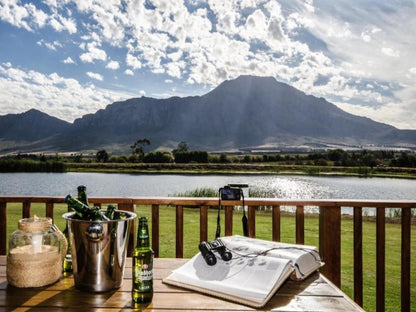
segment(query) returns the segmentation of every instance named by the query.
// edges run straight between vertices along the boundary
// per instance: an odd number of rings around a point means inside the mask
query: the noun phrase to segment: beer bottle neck
[[[77,187],[78,195],[78,200],[84,204],[84,205],[89,206],[89,204],[87,194],[86,187],[82,185],[81,185]]]
[[[78,200],[84,204],[85,205],[89,206],[89,204],[87,196],[85,192],[81,192],[83,193],[78,194]]]
[[[147,225],[141,225],[139,228],[137,236],[137,247],[150,247],[149,240],[149,234]]]

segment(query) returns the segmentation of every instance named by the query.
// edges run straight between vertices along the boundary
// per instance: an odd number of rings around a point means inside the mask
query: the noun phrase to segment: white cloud
[[[40,46],[44,46],[50,50],[57,51],[57,48],[62,48],[63,46],[60,42],[56,40],[53,42],[47,42],[42,39],[36,42]]]
[[[45,26],[47,22],[48,18],[48,15],[44,12],[43,11],[38,9],[32,4],[28,4],[26,7],[27,10],[32,17],[33,19],[33,21],[37,27],[41,28]]]
[[[55,18],[51,18],[49,22],[50,26],[56,30],[58,32],[59,32],[63,31],[65,27],[64,26],[64,25],[59,22],[61,21],[59,21]]]
[[[393,125],[401,129],[408,129],[414,127],[412,122],[407,121],[407,118],[404,118],[409,112],[401,106],[399,102],[388,102],[381,106],[376,107],[367,105],[356,105],[345,102],[338,103],[334,103],[344,110],[352,114],[360,116],[373,116],[370,118],[376,121]],[[412,108],[416,107],[414,104]]]
[[[171,60],[175,62],[179,60],[182,57],[183,53],[182,51],[178,50],[178,51],[167,54],[167,57],[171,59]]]
[[[182,77],[181,68],[184,68],[185,66],[186,65],[182,62],[177,62],[175,63],[171,62],[173,63],[168,63],[166,66],[166,71],[168,75],[172,77],[180,78]]]
[[[394,48],[383,47],[381,50],[382,52],[383,53],[388,56],[397,58],[400,57],[400,52],[396,50],[392,49]]]
[[[69,56],[64,60],[62,61],[63,63],[68,64],[75,64],[74,60],[70,57]]]
[[[74,34],[77,32],[77,28],[76,23],[73,19],[64,17],[64,16],[57,14],[53,14],[50,18],[49,22],[50,26],[56,30],[58,32],[66,31],[70,34]]]
[[[32,3],[26,3],[22,4],[22,2],[17,0],[10,0],[0,3],[0,19],[20,28],[23,28],[29,31],[34,31],[38,28],[42,28],[49,25],[58,32],[65,30],[70,34],[73,34],[77,32],[76,21],[70,18],[67,18],[57,13],[56,7],[52,10],[53,12],[50,16],[42,10],[36,7],[36,2]],[[49,1],[47,4],[52,5]]]
[[[106,41],[108,41],[112,45],[119,45],[125,37],[125,25],[128,21],[122,8],[119,1],[107,1],[103,2],[87,1],[76,1],[76,4],[79,10],[84,13],[91,14],[96,22],[93,28],[98,28],[100,33]],[[141,4],[132,2],[134,6],[140,6]]]
[[[127,54],[126,58],[126,62],[128,66],[132,67],[134,69],[139,69],[143,66],[142,65],[139,59],[136,57],[130,54]]]
[[[241,30],[240,35],[244,38],[252,39],[255,38],[264,38],[266,34],[267,30],[267,25],[266,18],[264,14],[261,10],[257,9],[251,14],[247,17],[245,24],[245,28]]]
[[[362,41],[369,42],[371,41],[371,36],[367,33],[363,32],[362,34],[361,32],[361,38],[364,40]]]
[[[77,31],[77,26],[75,20],[74,20],[70,18],[66,18],[62,16],[59,16],[59,19],[65,30],[70,34],[75,34]]]
[[[114,70],[118,69],[120,67],[119,62],[115,61],[111,61],[106,65],[106,69],[107,68]]]
[[[86,74],[91,78],[96,80],[103,81],[103,79],[104,79],[102,75],[97,73],[91,72],[87,72]]]
[[[96,60],[99,60],[104,61],[107,59],[107,55],[105,50],[98,48],[98,43],[94,42],[91,42],[87,44],[87,50],[89,51],[80,55],[80,60],[85,63],[93,63],[95,59]]]
[[[132,70],[128,69],[127,68],[124,72],[124,74],[132,76],[134,76],[134,72]]]
[[[69,78],[65,78],[55,73],[47,75],[34,71],[26,71],[3,64],[0,67],[0,101],[2,104],[0,108],[0,114],[14,113],[18,113],[26,111],[30,108],[35,108],[49,114],[70,122],[79,117],[88,113],[93,113],[116,101],[133,97],[134,95],[121,92],[100,89],[90,85],[81,85],[77,80]]]
[[[9,23],[17,27],[25,29],[29,31],[33,31],[26,20],[29,16],[29,12],[24,6],[20,6],[16,0],[6,3],[2,3],[0,7],[0,18],[4,21]]]
[[[145,96],[146,94],[147,93],[143,90],[140,90],[139,93],[141,96]]]

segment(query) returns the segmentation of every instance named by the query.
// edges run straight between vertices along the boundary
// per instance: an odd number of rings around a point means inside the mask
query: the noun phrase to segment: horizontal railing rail
[[[416,207],[416,201],[364,200],[345,200],[341,199],[319,200],[291,200],[256,198],[245,198],[248,216],[248,232],[250,237],[256,237],[256,208],[266,206],[272,210],[272,240],[280,242],[281,222],[281,207],[295,207],[295,238],[297,244],[304,244],[305,238],[304,218],[305,212],[305,207],[319,207],[319,249],[325,265],[320,271],[340,288],[341,282],[341,208],[346,207],[352,208],[353,213],[354,281],[354,301],[363,306],[363,233],[363,208],[376,208],[376,305],[377,311],[385,311],[385,246],[386,240],[385,223],[386,208],[401,208],[401,311],[410,311],[411,285],[410,281],[411,271],[410,261],[411,257],[411,209]],[[112,204],[117,204],[119,210],[136,211],[136,206],[146,205],[151,207],[152,245],[156,257],[159,257],[159,206],[173,206],[176,215],[175,220],[176,231],[175,236],[175,254],[177,258],[182,258],[184,254],[184,207],[198,207],[200,214],[200,241],[206,241],[208,237],[208,208],[218,206],[218,198],[156,197],[132,197],[128,198],[106,197],[92,197],[88,199],[93,205]],[[22,203],[22,218],[31,217],[31,203],[45,203],[45,216],[54,219],[54,205],[63,203],[63,197],[25,196],[0,196],[0,254],[6,254],[7,248],[7,203]],[[225,235],[233,235],[233,207],[242,205],[240,201],[224,201]],[[129,240],[128,255],[131,255],[134,245],[134,239]],[[133,235],[135,225],[130,229]]]

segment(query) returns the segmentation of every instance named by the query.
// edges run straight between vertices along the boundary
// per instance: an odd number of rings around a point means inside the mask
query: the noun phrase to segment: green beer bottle
[[[153,259],[154,255],[153,251],[150,247],[149,240],[149,234],[147,218],[142,216],[139,220],[139,224],[136,247],[133,252],[133,276],[132,299],[134,303],[146,303],[152,301],[153,293]]]
[[[84,204],[84,205],[89,206],[88,198],[87,195],[86,190],[86,186],[82,185],[79,185],[77,188],[78,194],[77,199]]]
[[[87,192],[87,187],[84,185],[80,185],[77,187],[78,195],[78,200],[85,205],[89,207],[90,205],[88,201]]]
[[[90,208],[69,194],[69,195],[66,196],[64,200],[68,205],[70,207],[74,210],[79,218],[83,220],[89,220],[90,216]]]
[[[106,209],[105,216],[110,220],[114,220],[114,213],[116,208],[115,206],[110,204],[110,205],[107,206],[107,211]]]
[[[69,273],[73,271],[72,266],[72,261],[71,248],[69,235],[68,222],[66,222],[66,225],[64,230],[63,233],[64,234],[66,239],[67,239],[68,246],[67,250],[63,263],[63,272],[65,273]],[[70,212],[73,210],[72,209],[69,204],[68,206],[68,210],[66,211]]]

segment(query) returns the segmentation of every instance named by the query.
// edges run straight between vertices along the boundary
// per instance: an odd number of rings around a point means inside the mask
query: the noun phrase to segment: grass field
[[[400,272],[401,224],[386,223],[386,311],[400,311]],[[374,222],[363,222],[363,252],[364,310],[369,311],[375,311],[375,297],[376,291],[375,287],[376,275],[376,247],[375,242],[376,226]],[[342,290],[352,297],[353,291],[353,222],[349,219],[343,219],[341,224],[342,230],[341,236],[342,242],[341,249],[342,281]],[[160,206],[160,257],[175,257],[175,207]],[[188,258],[197,253],[199,240],[199,209],[184,208],[184,257]],[[319,220],[317,216],[311,215],[305,215],[305,244],[319,246]],[[260,211],[256,213],[256,237],[271,240],[271,213]],[[412,253],[411,258],[411,301],[413,310],[416,310],[416,226],[412,226],[411,249]],[[281,242],[295,243],[295,219],[293,215],[283,215],[281,221]],[[12,232],[17,229],[17,222],[21,217],[21,204],[8,204],[7,209],[8,224],[7,231],[9,237]],[[63,231],[65,224],[61,216],[67,210],[66,205],[55,205],[55,224]],[[213,239],[215,235],[216,219],[216,210],[209,210],[209,227],[208,238]],[[234,227],[233,234],[242,234],[241,223],[241,213],[235,211],[233,223]],[[43,204],[32,204],[32,215],[45,216],[45,208]],[[151,217],[151,208],[139,206],[136,211],[139,216]]]

